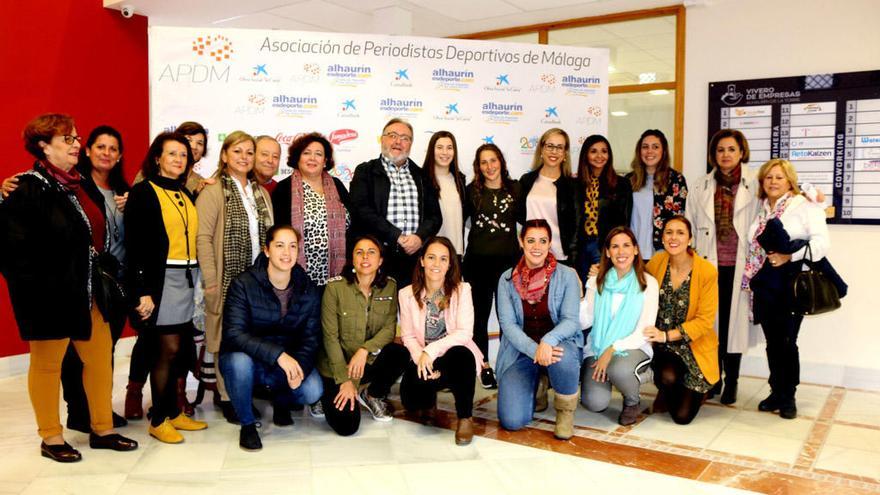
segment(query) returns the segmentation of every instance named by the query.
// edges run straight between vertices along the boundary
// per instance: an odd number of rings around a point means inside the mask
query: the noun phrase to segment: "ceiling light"
[[[652,95],[659,96],[666,95],[670,93],[668,90],[663,89],[659,89],[657,90],[652,90],[648,92]]]
[[[628,112],[624,111],[612,111],[611,114],[612,116],[619,117],[627,116],[628,114]]]
[[[617,70],[614,66],[610,65],[608,67],[608,71],[609,73],[613,73],[617,71]]]
[[[639,83],[642,84],[651,83],[656,82],[656,73],[654,72],[647,72],[645,73],[640,73],[639,76]]]

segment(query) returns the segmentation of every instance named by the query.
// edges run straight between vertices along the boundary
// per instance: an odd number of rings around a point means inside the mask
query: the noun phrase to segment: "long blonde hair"
[[[552,128],[543,133],[536,147],[531,167],[532,170],[538,170],[543,167],[542,150],[547,140],[551,135],[558,134],[564,138],[565,142],[565,147],[563,160],[560,166],[562,176],[568,177],[572,177],[572,170],[570,152],[570,140],[568,134],[563,130],[559,128]]]

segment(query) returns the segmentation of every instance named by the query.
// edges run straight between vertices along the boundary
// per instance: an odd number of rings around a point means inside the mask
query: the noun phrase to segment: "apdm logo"
[[[539,81],[531,85],[529,89],[530,92],[535,93],[550,94],[555,93],[557,80],[555,75],[546,73],[539,76]]]
[[[499,103],[491,101],[483,104],[481,108],[481,113],[486,123],[494,123],[507,125],[511,123],[518,122],[522,117],[524,109],[523,105],[516,103]]]
[[[170,63],[165,65],[160,72],[157,82],[185,83],[194,84],[217,83],[224,83],[229,82],[231,57],[234,51],[232,42],[225,36],[219,35],[197,37],[192,43],[190,52],[195,60],[193,63]]]
[[[412,87],[412,83],[409,75],[408,68],[400,68],[392,72],[393,76],[389,86],[396,87]]]
[[[246,99],[246,101],[238,105],[234,109],[234,113],[237,115],[261,115],[265,113],[266,107],[266,99],[264,95],[260,94],[251,94]]]
[[[337,86],[342,86],[353,87],[365,84],[368,79],[372,77],[372,68],[368,66],[355,66],[339,64],[333,64],[327,67],[326,74],[331,83]]]
[[[576,123],[590,127],[600,126],[603,120],[602,118],[603,114],[602,107],[595,105],[587,106],[585,113],[580,116],[576,119]]]
[[[474,72],[467,70],[456,70],[441,68],[437,68],[432,71],[431,81],[437,83],[436,88],[443,90],[459,91],[469,89],[475,80],[475,76]]]
[[[288,82],[296,84],[307,84],[318,83],[320,80],[320,76],[321,70],[320,65],[313,63],[305,63],[299,70],[294,72],[294,74],[289,77]]]
[[[310,95],[291,95],[281,94],[272,97],[271,107],[277,110],[276,116],[280,117],[301,118],[307,117],[312,115],[318,107],[318,99]]]

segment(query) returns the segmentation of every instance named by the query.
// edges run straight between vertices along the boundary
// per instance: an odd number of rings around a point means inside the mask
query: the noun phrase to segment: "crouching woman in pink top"
[[[462,280],[457,252],[446,237],[435,237],[425,244],[419,264],[414,271],[412,284],[399,291],[400,321],[402,341],[411,358],[405,366],[400,391],[403,406],[410,411],[432,410],[435,405],[437,390],[449,387],[453,393],[458,421],[455,437],[456,445],[469,445],[473,436],[472,412],[475,383],[482,366],[483,355],[472,339],[474,316],[470,285]]]

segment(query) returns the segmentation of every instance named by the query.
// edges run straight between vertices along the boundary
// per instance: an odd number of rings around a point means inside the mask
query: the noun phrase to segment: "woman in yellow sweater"
[[[711,263],[696,255],[690,245],[692,238],[691,224],[684,216],[676,215],[665,221],[662,232],[663,250],[652,256],[646,270],[660,282],[659,309],[655,326],[644,329],[645,338],[654,344],[654,356],[652,364],[658,394],[653,406],[653,412],[668,412],[677,424],[689,424],[697,414],[705,395],[719,379],[719,372],[717,355],[718,339],[713,327],[718,305],[717,271]]]

